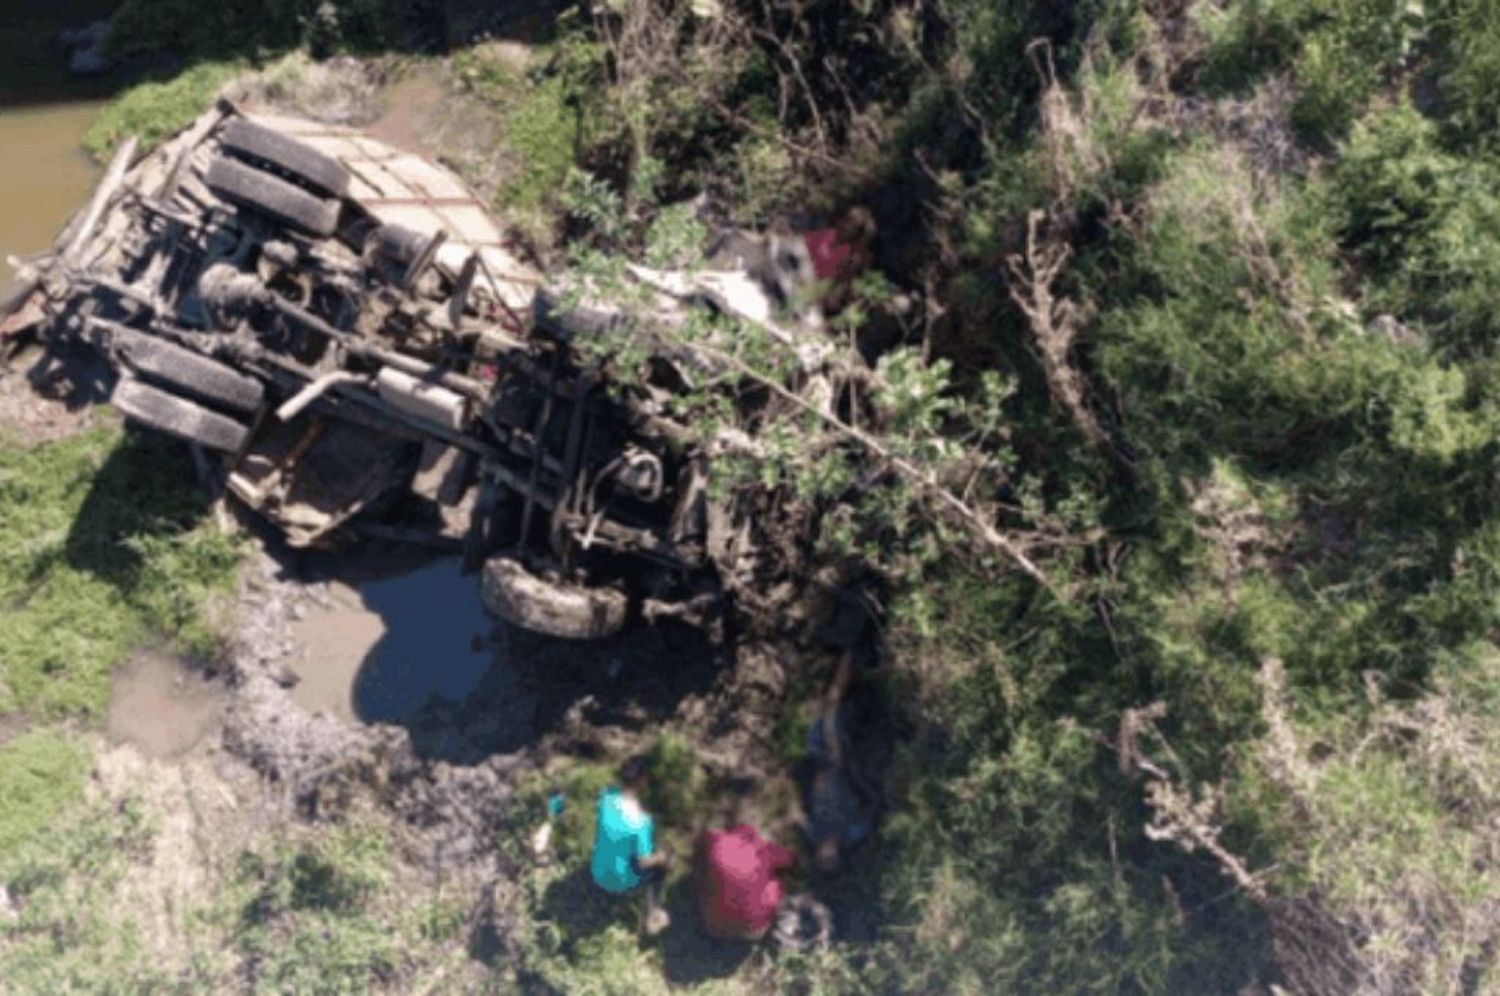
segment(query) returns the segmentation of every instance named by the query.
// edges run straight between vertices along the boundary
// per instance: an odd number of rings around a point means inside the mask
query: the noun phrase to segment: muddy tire
[[[212,359],[170,342],[127,329],[114,330],[112,338],[115,350],[129,367],[145,379],[190,395],[213,405],[244,413],[254,413],[263,403],[264,387],[260,382]]]
[[[224,149],[239,158],[266,163],[306,183],[311,187],[334,197],[342,197],[348,190],[350,179],[349,171],[335,160],[301,142],[273,130],[241,118],[236,118],[227,124],[219,137]]]
[[[224,156],[217,156],[212,161],[206,176],[206,185],[217,195],[234,204],[259,211],[314,236],[327,237],[336,230],[341,203],[338,199],[322,199],[278,177]]]
[[[529,630],[564,639],[585,640],[604,638],[620,631],[626,619],[627,600],[624,594],[614,589],[555,584],[538,577],[513,558],[500,556],[489,559],[484,568],[481,586],[482,600],[487,609],[503,620]]]
[[[112,405],[128,418],[144,426],[209,449],[233,453],[241,449],[248,435],[248,428],[227,417],[132,378],[124,376],[117,384],[111,399]]]

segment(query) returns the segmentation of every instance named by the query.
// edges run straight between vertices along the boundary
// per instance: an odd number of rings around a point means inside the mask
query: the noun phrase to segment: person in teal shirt
[[[589,870],[595,883],[606,892],[622,896],[644,886],[644,923],[647,934],[654,934],[665,928],[670,919],[657,894],[666,864],[666,856],[654,848],[654,820],[641,803],[640,794],[645,782],[646,766],[643,758],[632,758],[621,767],[619,784],[606,787],[599,795],[596,808],[596,832]]]

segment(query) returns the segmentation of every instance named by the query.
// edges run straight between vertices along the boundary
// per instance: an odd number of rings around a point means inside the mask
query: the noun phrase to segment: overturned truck
[[[51,251],[21,263],[19,291],[0,304],[0,351],[32,339],[96,348],[117,375],[110,400],[129,420],[190,442],[211,479],[279,528],[293,547],[327,546],[361,533],[452,547],[481,578],[487,608],[514,624],[559,637],[585,639],[611,635],[633,617],[704,618],[718,609],[724,571],[733,570],[745,524],[707,499],[705,447],[669,416],[668,395],[681,384],[681,357],[650,365],[659,372],[629,387],[607,382],[578,346],[618,317],[544,288],[539,275],[506,249],[501,230],[468,189],[443,168],[354,132],[224,103],[147,156],[123,145],[88,205],[68,225]],[[783,278],[730,277],[718,303],[755,309],[786,290],[805,261],[784,252]],[[691,307],[701,290],[655,274],[660,308]]]

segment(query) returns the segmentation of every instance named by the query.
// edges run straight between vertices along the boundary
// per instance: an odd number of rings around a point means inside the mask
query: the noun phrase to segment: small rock
[[[1406,345],[1413,344],[1419,341],[1419,336],[1408,326],[1390,314],[1382,314],[1375,317],[1369,325],[1369,331],[1377,335],[1383,336],[1395,345]]]

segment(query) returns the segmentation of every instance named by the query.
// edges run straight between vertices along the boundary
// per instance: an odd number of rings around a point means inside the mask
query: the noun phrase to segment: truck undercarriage
[[[118,375],[111,403],[133,422],[181,438],[206,455],[224,489],[278,527],[293,547],[329,546],[360,532],[460,550],[469,569],[481,571],[485,605],[508,621],[555,636],[584,639],[610,635],[634,618],[712,620],[720,600],[722,576],[743,552],[747,531],[732,508],[709,500],[706,451],[692,427],[669,418],[671,394],[685,382],[683,356],[657,348],[637,383],[613,382],[582,344],[619,318],[552,289],[506,249],[500,230],[462,185],[440,168],[352,133],[221,105],[147,157],[122,146],[90,204],[71,222],[52,251],[21,265],[22,291],[0,306],[0,351],[28,338],[88,345],[105,355]],[[640,271],[663,315],[683,309],[695,292],[670,275]],[[726,274],[730,296],[754,281]]]

